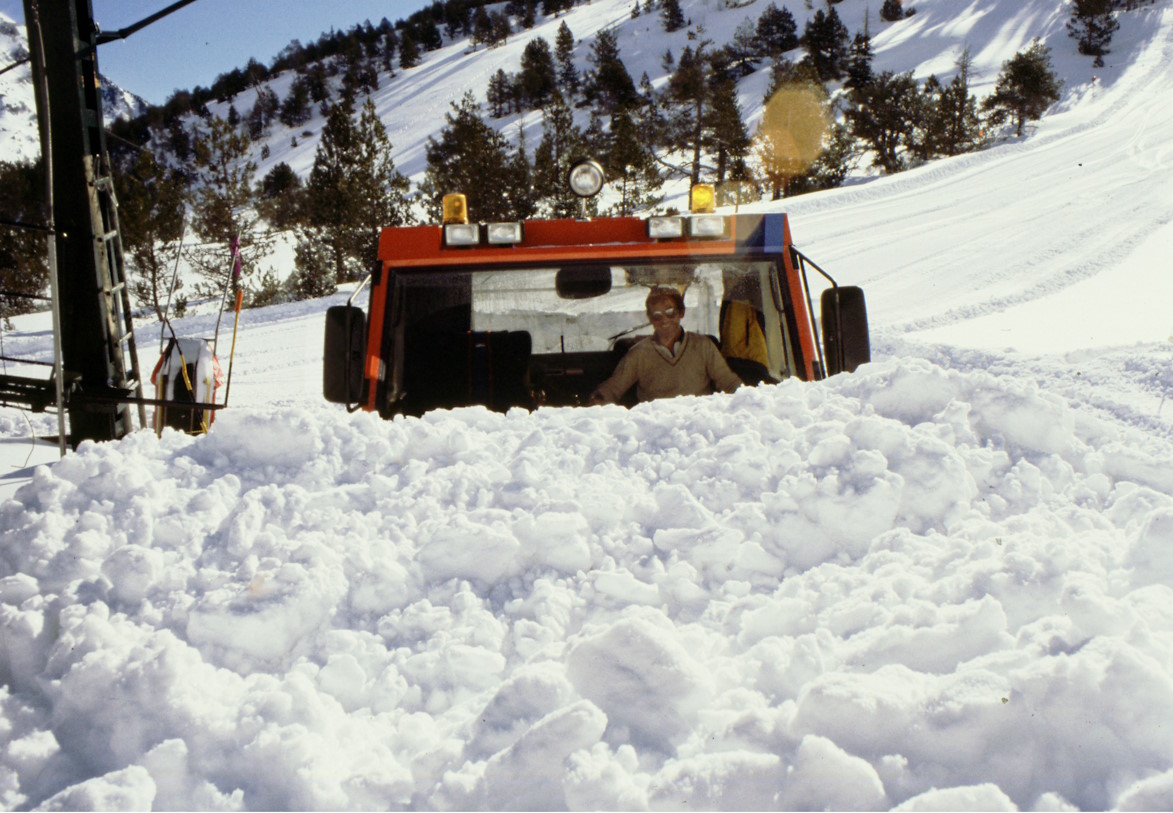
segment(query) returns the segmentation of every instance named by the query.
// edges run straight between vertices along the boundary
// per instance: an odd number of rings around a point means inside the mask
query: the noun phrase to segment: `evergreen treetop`
[[[508,220],[516,217],[509,197],[502,193],[510,187],[509,158],[506,141],[496,130],[488,126],[480,115],[479,105],[471,93],[466,93],[459,103],[452,103],[439,139],[430,137],[426,146],[427,168],[420,191],[432,212],[439,213],[443,194],[460,192],[466,195],[470,218],[478,220]]]
[[[1116,0],[1072,0],[1071,16],[1066,25],[1069,36],[1077,39],[1079,53],[1096,57],[1092,63],[1098,68],[1104,65],[1103,56],[1109,53],[1108,46],[1119,25],[1115,15]]]
[[[982,109],[988,112],[992,123],[999,124],[1009,118],[1013,119],[1017,136],[1022,136],[1026,122],[1039,119],[1049,106],[1060,99],[1062,84],[1052,69],[1049,48],[1036,38],[1029,46],[1004,63],[996,83],[995,91],[982,102]]]

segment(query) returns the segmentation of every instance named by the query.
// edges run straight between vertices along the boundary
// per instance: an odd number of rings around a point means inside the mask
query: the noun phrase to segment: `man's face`
[[[652,300],[648,305],[647,315],[652,325],[656,339],[667,347],[675,339],[680,331],[680,323],[683,315],[682,311],[670,297],[665,297]]]

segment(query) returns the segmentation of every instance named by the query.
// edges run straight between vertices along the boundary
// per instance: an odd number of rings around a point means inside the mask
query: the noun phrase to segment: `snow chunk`
[[[766,810],[779,809],[779,795],[787,780],[782,761],[777,755],[742,751],[734,751],[703,755],[670,761],[660,773],[654,777],[648,790],[648,805],[650,810]]]
[[[668,752],[687,735],[693,721],[711,693],[708,678],[680,640],[676,629],[662,613],[652,610],[631,611],[627,617],[599,633],[587,634],[574,645],[567,657],[568,676],[580,694],[594,703],[608,716],[608,741],[619,743],[629,742]]]
[[[589,701],[579,701],[539,720],[515,743],[489,760],[484,775],[489,806],[493,809],[542,810],[565,809],[566,799],[562,787],[568,759],[574,752],[591,747],[600,740],[607,726],[607,717]]]
[[[1124,791],[1117,799],[1113,809],[1124,811],[1168,810],[1173,809],[1173,769],[1137,782]]]
[[[948,810],[955,811],[1015,811],[1019,809],[1007,795],[995,785],[987,783],[979,785],[930,790],[912,798],[897,806],[892,810],[911,813]]]
[[[796,755],[796,759],[785,780],[780,801],[781,809],[798,810],[874,810],[888,808],[890,804],[876,770],[867,761],[849,754],[826,738],[814,735],[808,735],[803,738]]]
[[[133,766],[89,779],[64,789],[38,805],[36,810],[43,811],[101,810],[151,810],[156,793],[156,786],[148,771],[140,766]]]

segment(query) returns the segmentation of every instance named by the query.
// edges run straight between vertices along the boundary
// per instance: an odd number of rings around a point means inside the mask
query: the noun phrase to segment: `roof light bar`
[[[722,215],[711,214],[695,215],[688,219],[690,237],[703,238],[712,238],[723,237],[727,232],[727,218]]]
[[[670,239],[683,237],[684,231],[683,218],[676,216],[655,216],[647,219],[648,236],[653,239]]]
[[[510,245],[522,242],[523,238],[523,230],[521,222],[498,222],[486,224],[486,238],[488,243],[494,245]]]
[[[470,246],[480,244],[480,229],[479,224],[469,224],[451,223],[443,226],[443,239],[444,245],[449,247]]]

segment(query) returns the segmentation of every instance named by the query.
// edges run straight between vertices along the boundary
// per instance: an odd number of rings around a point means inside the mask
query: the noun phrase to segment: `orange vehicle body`
[[[787,216],[781,213],[721,215],[716,236],[689,237],[689,215],[676,218],[684,223],[679,236],[663,239],[651,235],[649,220],[628,217],[585,220],[531,220],[521,223],[517,241],[501,245],[485,242],[486,225],[479,225],[481,238],[472,245],[447,245],[444,225],[386,227],[381,233],[361,342],[361,385],[356,371],[348,371],[349,389],[345,394],[327,384],[327,399],[387,415],[395,414],[404,355],[414,352],[403,336],[404,304],[396,304],[406,284],[435,278],[486,279],[494,273],[524,278],[527,271],[611,268],[616,281],[622,268],[635,281],[685,269],[724,269],[735,266],[751,267],[761,282],[756,298],[758,308],[777,313],[762,323],[785,334],[785,361],[774,363],[773,380],[791,376],[807,381],[819,379],[828,373],[828,361],[823,358],[812,304],[805,257],[794,249]],[[861,332],[866,346],[866,322],[860,294],[859,312],[846,316],[850,331]],[[557,349],[535,347],[533,355],[547,366],[556,360]],[[327,335],[327,365],[340,364],[341,353]],[[857,354],[845,364],[830,362],[831,373],[867,360]],[[359,358],[355,338],[348,338],[350,357]],[[360,317],[350,314],[350,337],[359,335],[352,324]],[[461,325],[470,334],[481,334],[472,325]],[[541,399],[514,405],[541,406]]]

